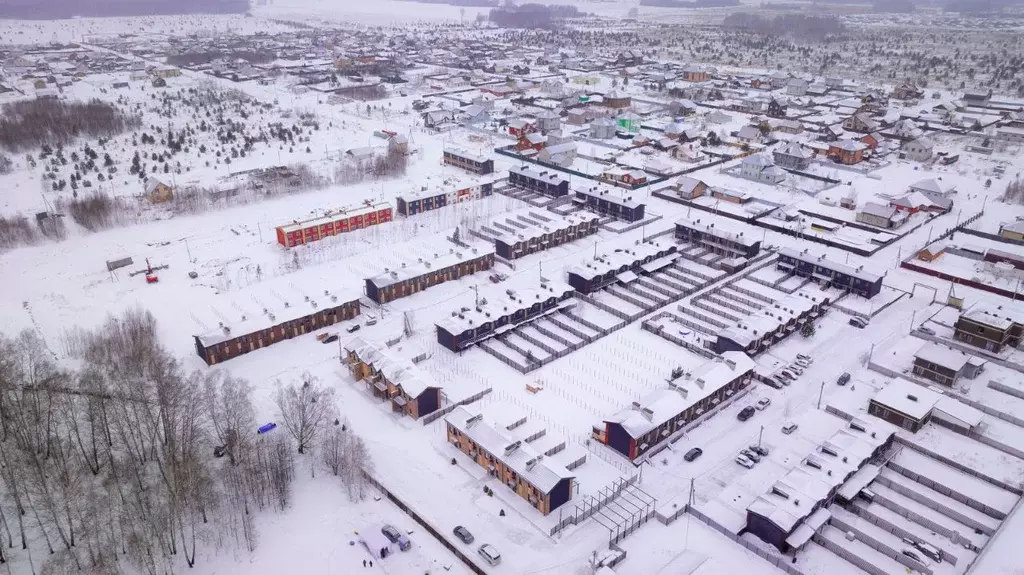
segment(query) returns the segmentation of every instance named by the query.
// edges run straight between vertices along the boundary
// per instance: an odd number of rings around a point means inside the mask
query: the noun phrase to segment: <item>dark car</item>
[[[455,527],[453,531],[456,537],[462,541],[463,543],[470,544],[474,541],[474,538],[470,531],[464,527],[460,525]]]
[[[848,324],[863,330],[867,325],[868,322],[862,318],[858,317],[854,317],[849,320]]]
[[[684,460],[688,462],[692,462],[703,454],[702,449],[695,447],[687,452],[684,456]]]
[[[747,406],[740,411],[737,416],[738,420],[745,421],[751,418],[755,413],[755,408],[751,406]]]
[[[339,340],[339,336],[337,334],[333,334],[323,339],[322,343],[326,344],[335,342]]]
[[[756,453],[762,457],[767,457],[769,454],[769,450],[765,447],[758,445],[752,445],[748,448],[752,451]]]
[[[361,326],[358,324],[354,324],[345,329],[348,333],[352,333],[359,330]]]
[[[841,386],[845,386],[851,379],[851,375],[845,372],[841,374],[837,380],[837,384]]]
[[[411,543],[407,537],[390,524],[385,524],[381,529],[382,534],[391,542],[398,545],[401,550],[404,551],[409,550]]]

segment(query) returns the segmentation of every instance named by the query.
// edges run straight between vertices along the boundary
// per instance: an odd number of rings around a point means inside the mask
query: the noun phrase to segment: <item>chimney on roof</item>
[[[653,412],[654,411],[649,408],[643,408],[642,410],[641,408],[641,413],[649,422],[653,421]]]
[[[637,401],[633,401],[631,407],[633,408],[631,409],[640,410],[641,408],[641,404]]]

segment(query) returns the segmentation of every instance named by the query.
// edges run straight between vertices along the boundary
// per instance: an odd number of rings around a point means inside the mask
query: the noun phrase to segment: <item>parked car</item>
[[[332,334],[322,340],[322,343],[327,344],[335,342],[339,340],[339,336],[336,334]]]
[[[735,462],[745,468],[750,469],[754,466],[754,463],[748,458],[742,455],[740,455],[735,458]]]
[[[749,449],[763,457],[767,457],[769,454],[769,450],[765,447],[758,445],[750,445]]]
[[[784,434],[788,435],[793,433],[799,426],[795,423],[788,423],[783,426],[781,430]]]
[[[796,375],[799,376],[803,374],[804,370],[799,366],[795,364],[792,364],[787,367],[788,370],[792,372]]]
[[[684,456],[684,460],[688,462],[692,462],[703,454],[702,448],[694,447],[687,452]]]
[[[358,324],[354,324],[346,328],[347,333],[353,333],[359,330],[362,327]]]
[[[755,406],[757,410],[763,410],[767,408],[771,404],[771,400],[768,398],[761,398],[756,402]]]
[[[780,383],[784,386],[788,386],[790,385],[790,381],[778,375],[773,375],[772,379]]]
[[[741,421],[745,421],[751,418],[755,413],[755,409],[750,406],[745,407],[738,413],[737,418]]]
[[[936,332],[931,328],[925,326],[921,326],[917,328],[919,332],[932,336],[936,336]]]
[[[376,325],[378,320],[374,317],[370,317],[372,318],[367,319],[365,323],[365,325],[370,326]]]
[[[411,546],[411,541],[395,527],[389,524],[385,524],[381,529],[381,531],[392,543],[397,544],[402,551],[407,551]]]
[[[810,362],[807,361],[799,358],[796,358],[793,363],[798,366],[802,368],[807,368],[810,366]]]
[[[780,372],[781,376],[787,377],[793,381],[794,381],[799,377],[796,373],[792,371],[788,368],[787,368]]]
[[[264,434],[269,432],[277,427],[276,423],[271,422],[263,425],[258,428],[257,433],[260,434]]]
[[[479,547],[478,552],[490,565],[495,566],[501,562],[501,554],[490,544],[484,544]]]
[[[777,377],[773,377],[765,380],[764,381],[765,384],[775,389],[783,389],[783,384]]]
[[[846,372],[842,373],[837,380],[837,385],[844,386],[850,381],[851,377],[850,373]]]
[[[471,544],[474,540],[474,538],[470,531],[463,526],[459,525],[454,528],[453,531],[454,535],[464,543],[467,544]]]
[[[813,363],[813,358],[807,355],[803,354],[797,354],[797,359],[805,361],[810,364],[811,363]]]
[[[901,552],[903,555],[908,557],[918,562],[923,564],[923,562],[919,556],[913,551],[904,547]]]
[[[853,317],[849,320],[849,324],[860,329],[864,328],[868,325],[868,321],[860,317]]]
[[[760,460],[760,455],[748,449],[744,449],[740,451],[740,455],[745,457],[757,464]]]

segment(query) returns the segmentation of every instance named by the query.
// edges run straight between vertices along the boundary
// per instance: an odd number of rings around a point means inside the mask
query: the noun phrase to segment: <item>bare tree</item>
[[[287,388],[279,388],[276,403],[284,427],[298,444],[298,453],[302,454],[313,445],[325,423],[335,418],[334,390],[330,388],[321,388],[317,379],[308,373],[303,373],[301,385],[290,384]]]

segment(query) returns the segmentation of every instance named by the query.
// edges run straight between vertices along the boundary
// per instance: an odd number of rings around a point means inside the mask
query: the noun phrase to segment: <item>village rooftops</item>
[[[721,227],[715,227],[716,223],[719,226],[727,220],[712,221],[711,223],[702,222],[700,218],[695,220],[683,218],[675,222],[676,226],[682,226],[691,230],[695,230],[707,235],[723,240],[736,243],[746,247],[751,247],[761,241],[751,236],[745,236],[743,232],[733,232]],[[730,225],[726,222],[726,226]]]
[[[791,142],[778,152],[788,156],[806,159],[810,159],[812,156],[811,152],[798,143],[796,142]]]
[[[945,197],[956,192],[956,186],[953,184],[949,184],[934,178],[928,178],[916,182],[910,186],[910,190]]]
[[[488,157],[484,155],[471,153],[461,148],[445,146],[444,152],[461,158],[480,163],[487,161]]]
[[[860,211],[869,215],[888,219],[892,219],[897,215],[898,211],[895,207],[888,206],[872,202],[866,202]]]
[[[815,287],[802,289],[792,294],[787,295],[773,303],[742,318],[734,324],[719,331],[718,335],[729,339],[741,345],[746,346],[767,334],[775,332],[779,327],[787,324],[792,320],[807,315],[814,306],[820,304],[826,296]]]
[[[209,308],[220,320],[220,327],[197,337],[204,347],[210,347],[243,335],[251,334],[307,316],[323,310],[359,300],[359,292],[350,288],[336,292],[331,290],[311,289],[315,296],[300,292],[293,297],[285,299],[278,295],[295,293],[295,289],[288,285],[292,280],[287,281],[273,280],[257,284],[245,291],[244,297],[235,292],[219,294]],[[316,278],[311,272],[304,270],[297,273],[307,282],[301,285],[317,285]],[[256,302],[263,310],[258,309],[250,302]],[[238,321],[229,321],[236,316]],[[330,285],[323,282],[319,285]]]
[[[841,150],[849,152],[855,152],[865,150],[868,148],[867,144],[854,140],[840,140],[829,145],[839,148]]]
[[[875,394],[871,400],[882,406],[898,412],[918,421],[923,420],[944,395],[927,387],[914,383],[902,378],[895,378]]]
[[[769,492],[761,495],[747,507],[748,511],[766,518],[788,534],[809,516],[818,503],[826,499],[833,490],[845,483],[847,479],[863,466],[878,447],[886,443],[893,434],[893,426],[880,421],[869,423],[855,417],[838,430],[773,485]]]
[[[558,185],[562,182],[568,182],[568,179],[564,177],[558,172],[552,169],[539,170],[529,165],[515,166],[509,169],[510,172],[526,178],[540,181],[544,181],[551,185]]]
[[[605,275],[609,272],[625,268],[629,269],[635,264],[664,251],[670,251],[667,255],[663,256],[669,263],[679,257],[676,244],[662,243],[647,241],[635,245],[631,242],[625,243],[623,248],[617,248],[613,251],[605,250],[597,257],[587,259],[584,263],[571,267],[567,271],[589,280]]]
[[[573,192],[577,194],[599,199],[631,209],[636,208],[642,204],[633,200],[631,192],[622,190],[604,185],[595,185],[585,188],[573,188]]]
[[[391,204],[387,202],[378,202],[343,208],[336,211],[327,211],[324,216],[308,220],[300,221],[280,226],[285,234],[328,223],[347,218],[373,213],[385,209],[391,208]]]
[[[479,290],[477,302],[467,300],[467,304],[447,317],[438,322],[438,325],[453,334],[462,334],[466,329],[478,327],[487,323],[494,323],[500,318],[514,316],[517,312],[529,310],[532,306],[552,298],[560,299],[569,293],[576,292],[573,288],[564,282],[547,280],[535,286],[507,290],[507,283]],[[562,309],[575,305],[573,299],[566,301],[564,306],[554,309]],[[507,324],[509,330],[516,326],[512,324]]]
[[[442,388],[432,376],[408,359],[397,356],[388,349],[365,341],[357,336],[344,346],[345,351],[350,351],[355,353],[363,363],[373,366],[377,371],[383,374],[387,381],[400,386],[407,395],[413,398],[419,397],[423,392],[430,388]]]
[[[481,246],[477,247],[463,248],[464,247],[448,248],[446,252],[444,247],[439,248],[433,258],[427,257],[419,258],[417,262],[407,264],[403,263],[401,267],[394,269],[388,269],[377,276],[367,279],[379,288],[381,288],[399,283],[408,279],[419,277],[438,270],[454,266],[461,262],[475,260],[495,253],[493,246]]]
[[[446,172],[443,176],[431,175],[419,179],[419,188],[411,191],[402,193],[399,197],[406,202],[447,194],[452,194],[452,201],[456,192],[498,182],[504,178],[495,174],[479,175],[461,171]]]
[[[824,254],[816,255],[810,253],[808,249],[800,251],[790,247],[784,247],[779,250],[780,255],[790,257],[803,262],[825,267],[836,272],[844,274],[871,283],[878,281],[882,276],[864,270],[863,266],[857,267],[827,259]]]
[[[946,210],[951,209],[953,202],[951,199],[944,197],[927,195],[919,191],[913,191],[913,192],[893,201],[893,204],[901,207],[914,208],[935,207]]]
[[[1013,324],[1024,325],[1024,309],[1009,306],[1005,304],[997,306],[985,303],[975,305],[961,315],[968,320],[997,329],[1004,330],[1009,329]]]
[[[476,444],[509,467],[520,477],[545,494],[550,492],[564,479],[571,479],[575,476],[566,468],[545,457],[534,449],[531,445],[495,428],[480,415],[472,412],[464,406],[458,406],[445,417],[445,421]]]
[[[607,422],[618,423],[633,439],[637,439],[677,416],[740,377],[752,371],[755,365],[754,361],[743,352],[730,351],[703,364],[691,373],[676,380],[665,387],[660,387],[629,407],[608,418]]]
[[[945,346],[939,345],[933,342],[927,342],[914,354],[914,358],[922,360],[953,371],[958,373],[967,364],[971,356],[961,351],[951,349]]]
[[[599,219],[598,215],[584,211],[580,211],[564,216],[558,216],[552,213],[545,213],[544,217],[550,220],[542,224],[529,225],[525,228],[517,228],[514,233],[502,230],[500,234],[493,238],[499,240],[510,246],[522,241],[534,240],[555,232],[568,230],[584,222],[591,222]],[[527,224],[521,220],[516,220],[521,224]],[[494,221],[504,223],[503,219]]]

